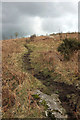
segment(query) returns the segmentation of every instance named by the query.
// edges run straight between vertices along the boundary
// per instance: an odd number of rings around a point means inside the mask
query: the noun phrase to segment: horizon
[[[45,34],[43,35],[44,34],[40,35],[33,34],[31,35],[21,36],[22,37],[18,36],[16,38],[15,34],[12,38],[8,37],[10,38],[1,39],[4,40],[14,39],[27,38],[32,36],[32,35],[36,35],[36,37],[45,36],[51,36],[61,34],[80,34],[80,32],[75,32],[77,31],[73,32],[63,32],[65,33],[61,32],[63,33],[56,32],[56,33]]]

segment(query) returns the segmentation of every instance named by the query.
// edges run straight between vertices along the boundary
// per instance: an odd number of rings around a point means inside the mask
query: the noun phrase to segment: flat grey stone
[[[42,92],[38,90],[37,90],[33,93],[39,95],[40,99],[40,102],[42,102],[42,100],[45,100],[48,106],[48,110],[52,111],[51,112],[55,117],[56,118],[67,118],[68,117],[66,113],[66,110],[61,106],[61,102],[60,102],[58,94],[54,94],[50,95],[45,94]],[[45,110],[45,114],[47,115],[48,114]]]

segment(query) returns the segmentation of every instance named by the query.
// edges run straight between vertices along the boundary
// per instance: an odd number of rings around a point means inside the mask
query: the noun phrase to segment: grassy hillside
[[[40,118],[44,118],[45,116],[44,112],[46,108],[45,105],[39,103],[38,96],[37,97],[33,97],[34,91],[37,89],[43,92],[44,93],[49,94],[54,93],[59,94],[60,99],[62,103],[62,104],[69,115],[69,112],[73,115],[78,118],[80,114],[79,111],[79,102],[77,106],[77,101],[79,97],[79,91],[77,87],[76,89],[77,84],[79,84],[78,63],[78,51],[75,51],[73,55],[69,61],[64,61],[63,56],[57,50],[58,47],[62,42],[59,35],[55,35],[51,36],[40,36],[32,38],[24,38],[18,39],[4,40],[2,43],[2,55],[3,59],[2,59],[3,79],[2,83],[3,85],[3,102],[2,100],[3,108],[3,117],[6,118],[29,118],[27,117],[34,118],[32,117]],[[74,37],[78,38],[78,34],[70,34],[66,36],[69,37]],[[61,38],[62,40],[65,36],[63,33]],[[74,108],[75,109],[75,104],[77,107],[75,112]]]

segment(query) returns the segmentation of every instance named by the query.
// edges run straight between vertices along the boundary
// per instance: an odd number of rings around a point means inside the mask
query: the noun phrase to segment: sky
[[[0,40],[2,40],[2,3],[0,1]]]
[[[3,2],[2,5],[2,39],[9,39],[12,35],[14,39],[15,33],[16,32],[18,32],[20,38],[21,37],[26,36],[34,34],[39,35],[43,35],[52,33],[63,32],[73,32],[78,31],[78,4],[77,4],[74,2]],[[0,23],[1,25],[1,20]]]

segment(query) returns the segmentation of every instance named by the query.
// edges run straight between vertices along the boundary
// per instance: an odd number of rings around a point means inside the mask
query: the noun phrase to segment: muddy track
[[[73,85],[69,85],[64,83],[56,82],[50,78],[50,76],[47,77],[49,78],[47,78],[43,76],[41,75],[43,74],[38,73],[40,74],[35,74],[34,77],[35,77],[41,81],[49,90],[52,95],[53,91],[55,94],[55,91],[58,91],[58,94],[63,107],[64,107],[70,119],[71,119],[75,118],[80,119],[80,115],[79,117],[80,113],[78,116],[77,114],[76,112],[77,110],[78,103],[80,99],[80,90],[77,90]],[[34,68],[31,67],[31,63],[30,59],[31,61],[30,56],[31,52],[32,52],[28,46],[25,47],[28,49],[28,52],[24,54],[23,59],[22,57],[23,61],[23,66],[25,70],[31,73],[32,73],[33,70],[34,72]],[[44,92],[43,90],[40,91]],[[49,83],[49,84],[46,83],[50,82]],[[75,113],[76,113],[76,114],[73,114]],[[68,96],[70,97],[67,97]],[[74,101],[76,102],[73,102]]]
[[[32,51],[31,50],[27,45],[26,47],[28,51],[28,52],[24,54],[22,58],[23,62],[23,66],[24,70],[26,70],[30,72],[31,73],[33,69],[31,66],[31,64],[30,59],[31,61],[30,57],[29,57]]]

